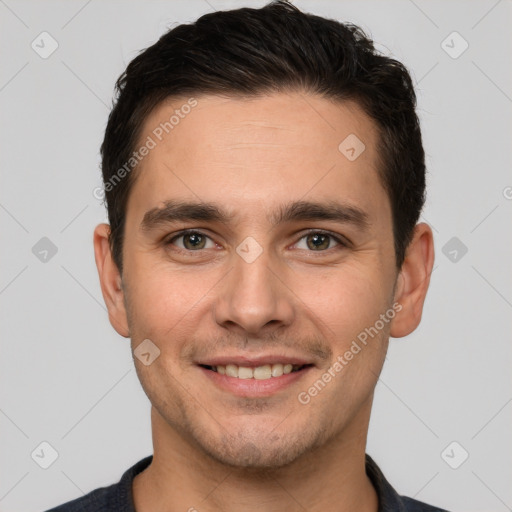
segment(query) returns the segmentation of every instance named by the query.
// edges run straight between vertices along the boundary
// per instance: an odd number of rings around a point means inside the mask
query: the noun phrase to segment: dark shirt
[[[73,500],[45,512],[135,512],[132,493],[132,483],[135,476],[140,473],[150,465],[153,456],[151,455],[139,461],[125,472],[118,483],[105,487],[99,488],[77,499]],[[375,487],[378,496],[379,504],[378,512],[447,512],[446,510],[434,507],[410,498],[400,496],[387,481],[381,471],[371,457],[366,454],[366,472]]]

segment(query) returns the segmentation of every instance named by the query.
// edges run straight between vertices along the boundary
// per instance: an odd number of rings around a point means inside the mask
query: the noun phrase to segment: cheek
[[[131,261],[126,273],[130,278],[127,288],[129,299],[129,319],[139,337],[152,337],[157,341],[163,342],[170,338],[179,338],[178,333],[183,332],[188,332],[196,326],[195,311],[199,309],[218,280],[218,276],[206,271],[201,272],[196,269],[170,269],[169,264],[149,260],[139,262]]]
[[[350,340],[362,330],[374,324],[381,314],[389,307],[388,298],[389,292],[387,283],[383,283],[383,277],[378,271],[378,266],[354,262],[348,263],[335,270],[331,269],[325,272],[315,274],[310,272],[302,279],[297,279],[297,274],[292,287],[307,307],[302,309],[312,312],[314,323],[322,322],[329,328],[325,334],[332,338],[333,343],[343,344]]]
[[[322,369],[323,373],[333,372],[335,376],[325,376],[330,380],[325,392],[318,393],[319,398],[314,405],[320,409],[328,402],[338,403],[340,408],[331,410],[332,420],[339,422],[347,420],[346,414],[354,413],[363,402],[370,398],[385,358],[391,316],[387,316],[387,322],[381,321],[381,316],[391,309],[389,301],[390,289],[383,275],[376,271],[368,272],[368,267],[350,264],[337,274],[333,273],[327,278],[319,281],[322,285],[310,297],[309,302],[305,301],[307,308],[313,312],[312,321],[319,326],[324,325],[329,326],[323,332],[332,350],[332,358]],[[307,297],[305,288],[300,297]],[[313,381],[308,385],[315,386]]]

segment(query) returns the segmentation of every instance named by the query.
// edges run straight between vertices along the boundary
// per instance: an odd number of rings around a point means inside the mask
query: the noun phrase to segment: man
[[[407,70],[399,63],[376,52],[371,41],[355,26],[305,14],[286,2],[274,2],[260,9],[241,9],[204,15],[194,24],[177,26],[131,62],[117,84],[119,94],[107,126],[102,149],[103,174],[110,225],[98,225],[94,235],[95,256],[110,322],[120,335],[131,339],[137,373],[150,402],[154,453],[126,471],[120,482],[53,509],[55,511],[300,511],[435,511],[440,509],[398,495],[365,450],[373,393],[385,358],[389,337],[405,337],[419,325],[434,259],[432,229],[418,221],[425,197],[425,165],[413,87]]]

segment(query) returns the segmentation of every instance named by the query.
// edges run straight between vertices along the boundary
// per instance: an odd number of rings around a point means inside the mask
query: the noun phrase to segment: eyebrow
[[[370,223],[366,212],[355,206],[332,201],[322,202],[296,201],[281,206],[266,216],[272,227],[288,222],[299,221],[315,221],[319,220],[334,221],[345,224],[351,224],[363,230],[368,229]],[[141,229],[145,231],[151,230],[165,224],[180,221],[195,221],[216,222],[228,224],[234,220],[235,214],[227,211],[221,206],[214,203],[167,200],[163,206],[154,208],[146,212],[141,223]]]

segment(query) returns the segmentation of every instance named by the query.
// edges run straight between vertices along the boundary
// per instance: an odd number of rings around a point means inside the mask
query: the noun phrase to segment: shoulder
[[[148,467],[152,460],[152,455],[141,460],[127,470],[125,472],[118,483],[96,489],[83,496],[67,502],[46,511],[47,512],[135,512],[133,504],[132,491],[132,485],[134,477]]]
[[[449,512],[445,510],[416,500],[415,499],[399,495],[396,491],[386,479],[378,466],[370,456],[366,453],[366,473],[372,482],[377,494],[379,502],[379,512]]]
[[[67,502],[49,510],[46,512],[107,512],[112,495],[118,484],[114,484],[108,487],[99,488],[79,498]]]
[[[439,508],[416,500],[411,498],[402,496],[401,499],[404,506],[404,510],[407,512],[449,512],[444,509]]]

